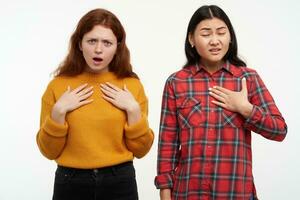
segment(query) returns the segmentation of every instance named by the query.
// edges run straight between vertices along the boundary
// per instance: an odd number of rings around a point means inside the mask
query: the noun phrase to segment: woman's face
[[[219,19],[214,17],[214,18],[201,21],[197,26],[193,34],[189,34],[189,41],[191,45],[195,47],[198,53],[201,57],[201,63],[206,66],[218,66],[222,64],[222,60],[229,48],[229,44],[231,39],[230,37],[230,33],[227,26],[223,21]]]
[[[94,73],[108,72],[108,67],[110,63],[113,59],[117,49],[117,39],[112,30],[101,25],[95,25],[91,31],[86,33],[83,37],[81,42],[80,49],[87,64],[86,71]]]

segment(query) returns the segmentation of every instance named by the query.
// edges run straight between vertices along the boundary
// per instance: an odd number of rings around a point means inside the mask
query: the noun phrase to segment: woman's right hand
[[[83,84],[73,90],[70,89],[69,85],[67,89],[57,101],[54,105],[52,110],[51,117],[52,119],[58,123],[63,124],[64,124],[65,120],[65,114],[69,112],[74,110],[84,105],[91,103],[94,99],[87,100],[93,93],[93,87],[88,87],[87,88],[88,84]]]
[[[160,200],[171,200],[171,189],[160,189]]]

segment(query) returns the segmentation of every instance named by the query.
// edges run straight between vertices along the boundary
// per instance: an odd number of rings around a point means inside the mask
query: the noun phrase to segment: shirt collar
[[[240,73],[239,72],[238,67],[235,66],[229,63],[229,61],[226,61],[223,65],[221,69],[219,70],[225,70],[234,76],[238,77]],[[198,64],[190,66],[190,70],[193,75],[194,75],[202,70],[204,70],[203,66],[202,65],[197,63]]]

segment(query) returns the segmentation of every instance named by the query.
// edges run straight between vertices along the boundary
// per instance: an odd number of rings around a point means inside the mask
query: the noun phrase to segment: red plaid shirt
[[[163,95],[158,150],[158,174],[155,179],[156,188],[170,188],[172,192],[172,200],[198,200],[202,199],[221,200],[248,200],[252,194],[256,197],[256,192],[253,179],[252,170],[251,135],[251,131],[255,132],[268,139],[281,141],[285,138],[287,131],[287,126],[272,97],[257,72],[252,69],[244,67],[239,67],[226,63],[221,69],[211,75],[199,65],[186,67],[170,76],[166,82]],[[247,81],[248,99],[254,106],[250,117],[246,119],[240,114],[219,107],[212,103],[213,98],[209,94],[208,88],[217,85],[235,91],[241,91],[241,81],[244,76]]]

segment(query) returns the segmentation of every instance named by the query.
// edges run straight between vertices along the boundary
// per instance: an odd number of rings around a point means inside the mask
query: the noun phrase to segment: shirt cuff
[[[51,118],[52,117],[48,116],[45,121],[43,125],[43,128],[46,133],[55,137],[65,137],[63,136],[67,135],[68,125],[66,122],[64,124],[60,124],[51,119]]]
[[[256,124],[262,117],[262,113],[258,106],[256,106],[254,105],[251,113],[250,116],[246,119],[245,123],[246,127],[248,124]]]
[[[160,174],[162,175],[157,175],[155,178],[155,185],[157,189],[164,189],[173,188],[173,179],[171,174]]]
[[[135,124],[129,125],[126,122],[125,127],[125,133],[126,137],[130,139],[134,139],[139,137],[147,133],[149,129],[148,121],[147,120],[146,116],[142,115],[141,119],[137,122]]]

